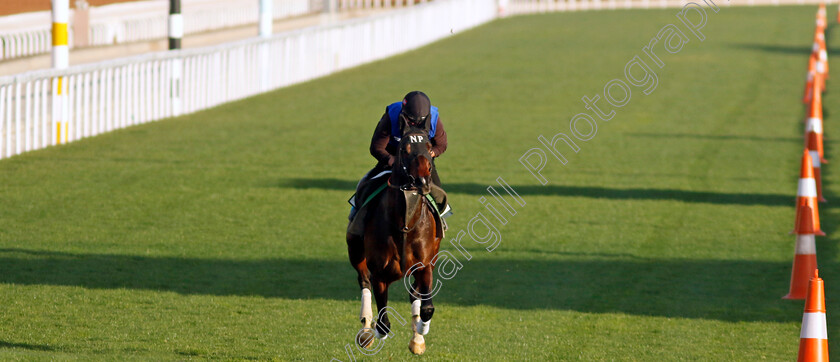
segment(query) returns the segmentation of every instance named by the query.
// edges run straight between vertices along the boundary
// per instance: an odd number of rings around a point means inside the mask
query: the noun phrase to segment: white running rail
[[[429,3],[336,24],[307,28],[275,35],[267,39],[256,38],[212,47],[155,53],[92,64],[75,66],[62,70],[49,69],[0,78],[0,159],[56,144],[76,140],[120,128],[193,112],[281,87],[302,82],[419,47],[494,19],[497,13],[496,0],[438,0]],[[59,87],[63,96],[55,95]]]
[[[166,38],[168,34],[168,0],[148,0],[108,5],[90,8],[90,17],[89,37],[91,46],[109,45]],[[0,17],[0,60],[47,53],[51,50],[51,16],[49,11],[41,11]],[[184,34],[191,34],[212,30],[258,23],[258,0],[182,0],[182,12],[184,19]],[[323,3],[319,1],[303,0],[274,0],[273,11],[274,20],[321,12]],[[70,11],[71,25],[68,30],[73,29],[74,10]],[[69,45],[73,47],[72,34]]]

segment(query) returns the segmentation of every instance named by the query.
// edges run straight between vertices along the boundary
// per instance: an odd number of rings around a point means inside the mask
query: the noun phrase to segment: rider
[[[352,221],[359,206],[355,201],[364,199],[361,190],[370,177],[381,176],[384,171],[390,170],[395,160],[403,123],[407,123],[413,127],[424,128],[428,130],[432,147],[431,151],[432,161],[431,179],[432,183],[440,187],[441,183],[433,161],[447,150],[447,136],[439,116],[437,107],[432,106],[429,97],[421,91],[412,91],[405,95],[404,100],[387,105],[385,112],[376,126],[370,145],[370,153],[378,161],[375,167],[362,178],[357,186],[357,197],[351,200],[352,209],[348,218]],[[441,213],[446,214],[447,210],[441,210]]]

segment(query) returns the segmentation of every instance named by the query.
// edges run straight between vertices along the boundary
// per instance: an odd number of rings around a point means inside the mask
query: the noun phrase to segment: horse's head
[[[429,193],[431,188],[431,173],[432,165],[431,148],[432,146],[428,136],[428,131],[421,128],[409,128],[405,130],[399,144],[397,161],[394,165],[394,174],[401,190],[415,190],[424,195]]]

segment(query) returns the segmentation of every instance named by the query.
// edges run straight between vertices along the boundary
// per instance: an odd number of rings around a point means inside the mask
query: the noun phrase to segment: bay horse
[[[373,338],[386,339],[390,332],[390,323],[387,306],[389,285],[402,278],[415,277],[409,291],[410,296],[413,336],[409,343],[410,352],[418,355],[425,352],[425,339],[434,310],[432,301],[433,269],[433,258],[437,255],[442,237],[433,209],[436,205],[425,196],[431,191],[431,144],[428,137],[428,131],[420,128],[405,127],[387,186],[372,204],[373,208],[367,213],[363,237],[347,234],[348,255],[351,263],[358,273],[358,282],[362,292],[362,304],[359,321],[364,325],[355,338],[361,348],[367,348],[373,344]],[[376,301],[378,319],[374,324],[371,306],[371,290]],[[401,324],[405,324],[404,318],[392,312],[392,317],[398,318]]]

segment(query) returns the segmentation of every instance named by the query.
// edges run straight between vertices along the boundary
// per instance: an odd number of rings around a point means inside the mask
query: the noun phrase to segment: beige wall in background
[[[0,16],[28,12],[50,10],[51,8],[51,4],[50,0],[0,0]],[[139,0],[88,0],[89,6],[98,6],[116,3],[135,1]],[[75,1],[70,0],[70,5],[72,9],[75,5]]]

